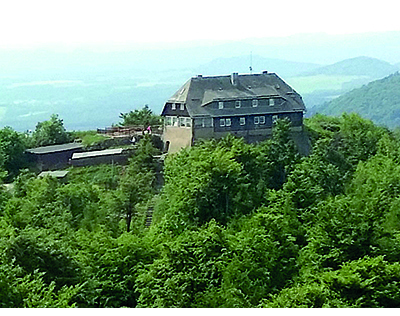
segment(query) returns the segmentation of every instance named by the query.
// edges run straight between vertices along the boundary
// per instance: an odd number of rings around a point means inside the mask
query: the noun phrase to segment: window
[[[221,118],[220,121],[220,127],[224,127],[225,125],[225,119]]]
[[[224,102],[223,101],[219,101],[218,103],[218,107],[219,109],[223,109],[224,107]]]
[[[180,109],[182,112],[185,108],[184,103],[181,103],[180,105]]]
[[[257,107],[258,105],[258,101],[259,100],[256,99],[252,100],[252,105],[253,107]]]
[[[245,125],[245,117],[240,117],[240,122],[239,120],[240,124],[241,125]]]
[[[257,125],[259,124],[259,118],[260,117],[256,116],[254,118],[254,124]]]
[[[277,121],[278,117],[278,115],[273,115],[272,118],[272,122],[275,123]]]
[[[186,122],[186,118],[184,117],[180,117],[179,120],[179,126],[181,127],[185,127],[186,125],[185,126]]]
[[[192,118],[188,117],[186,119],[186,127],[191,127],[192,123],[191,119]]]
[[[227,127],[231,126],[231,119],[230,118],[226,118],[225,120],[225,124]]]
[[[275,100],[273,99],[269,99],[269,106],[274,106],[275,104]]]
[[[173,103],[172,103],[171,107],[172,105],[172,110],[176,110],[176,105],[177,104]]]
[[[259,124],[265,124],[265,116],[260,116],[259,119]]]
[[[172,126],[178,126],[178,118],[175,116],[176,117],[172,117]]]
[[[165,125],[167,126],[171,126],[172,124],[172,117],[168,116],[165,118]]]
[[[235,102],[235,108],[240,108],[241,106],[241,102],[242,101],[238,100],[236,101]]]

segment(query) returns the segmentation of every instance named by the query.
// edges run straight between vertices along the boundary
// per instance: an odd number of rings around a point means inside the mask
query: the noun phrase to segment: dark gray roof
[[[166,103],[185,103],[190,117],[203,116],[218,116],[231,115],[260,114],[269,112],[274,113],[301,111],[305,111],[305,106],[300,95],[288,85],[278,76],[274,73],[264,73],[260,74],[246,74],[237,76],[237,84],[233,84],[231,80],[231,75],[204,77],[201,76],[190,78]],[[279,109],[268,108],[247,108],[216,110],[208,106],[211,102],[240,99],[269,98],[267,97],[281,98],[285,101]]]
[[[27,148],[26,152],[34,154],[45,154],[58,152],[77,149],[82,149],[83,145],[79,143],[67,143],[69,144],[54,145],[50,146],[46,146],[28,149]]]

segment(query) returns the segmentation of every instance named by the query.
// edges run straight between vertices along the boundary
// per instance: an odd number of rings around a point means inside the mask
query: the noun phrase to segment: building
[[[289,118],[292,124],[292,131],[302,132],[303,126],[303,114],[305,110],[305,106],[300,95],[274,73],[265,72],[258,74],[250,74],[240,75],[236,73],[225,76],[204,77],[200,75],[189,80],[166,102],[161,114],[164,118],[163,140],[169,152],[175,152],[184,147],[190,146],[197,140],[224,137],[228,132],[244,138],[249,142],[254,142],[266,139],[272,132],[273,122],[279,118]]]
[[[68,166],[68,162],[74,153],[81,152],[83,151],[83,145],[79,143],[69,143],[65,144],[39,147],[28,149],[26,151],[30,161],[35,164],[39,171],[48,170],[55,170],[64,168]]]
[[[73,166],[81,167],[82,166],[88,166],[102,164],[127,164],[128,160],[132,153],[130,150],[122,148],[118,148],[114,149],[109,149],[98,151],[94,151],[75,153],[72,156],[69,163]]]

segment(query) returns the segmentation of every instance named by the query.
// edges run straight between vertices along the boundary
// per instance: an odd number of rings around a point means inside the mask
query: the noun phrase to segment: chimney
[[[236,86],[238,83],[238,73],[232,73],[231,76],[231,84]]]
[[[268,71],[263,71],[262,74],[267,75],[268,73]]]

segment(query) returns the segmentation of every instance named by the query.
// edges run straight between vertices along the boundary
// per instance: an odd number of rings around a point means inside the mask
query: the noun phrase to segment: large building
[[[303,125],[303,114],[305,106],[300,95],[274,73],[263,72],[262,74],[250,74],[240,75],[236,73],[226,76],[220,76],[204,77],[200,75],[189,80],[167,101],[161,114],[164,118],[164,125],[163,138],[169,152],[177,152],[180,148],[189,146],[199,139],[221,138],[228,133],[244,138],[249,142],[264,140],[272,133],[273,122],[279,118],[289,118],[292,124],[292,131],[302,131]]]

